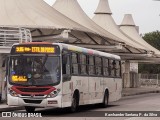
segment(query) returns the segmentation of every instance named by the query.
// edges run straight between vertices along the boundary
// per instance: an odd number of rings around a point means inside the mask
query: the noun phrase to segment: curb
[[[125,93],[127,94],[123,93],[125,94],[122,93],[122,97],[130,96],[137,95],[145,94],[152,93],[160,93],[160,90],[156,90],[152,91],[147,91],[135,93],[129,94]]]

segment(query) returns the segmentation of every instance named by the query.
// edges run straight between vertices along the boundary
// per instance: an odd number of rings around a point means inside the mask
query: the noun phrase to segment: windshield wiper
[[[43,62],[42,65],[41,73],[43,73],[45,68],[46,67],[44,67],[48,58],[48,54],[45,54],[45,57]]]
[[[43,68],[48,58],[48,54],[45,54],[44,62],[43,62],[42,66]]]

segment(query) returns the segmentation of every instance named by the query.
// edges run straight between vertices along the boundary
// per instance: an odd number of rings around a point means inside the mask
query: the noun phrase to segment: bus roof
[[[69,50],[77,52],[84,53],[92,55],[102,56],[115,59],[121,59],[120,56],[108,53],[95,50],[91,49],[89,49],[85,48],[72,45],[61,43],[52,43],[60,46],[64,49]]]

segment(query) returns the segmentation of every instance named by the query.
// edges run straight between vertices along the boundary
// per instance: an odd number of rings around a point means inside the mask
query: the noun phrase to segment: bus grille
[[[25,103],[32,103],[39,104],[43,101],[41,100],[33,100],[23,99]]]
[[[50,89],[51,88],[16,88],[22,92],[44,92]]]
[[[30,97],[32,95],[28,94],[21,94],[22,97]],[[44,95],[38,94],[33,96],[44,97]]]

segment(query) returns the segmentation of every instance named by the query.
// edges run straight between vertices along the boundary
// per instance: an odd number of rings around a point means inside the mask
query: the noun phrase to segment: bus
[[[94,104],[100,103],[98,104],[105,108],[109,102],[116,101],[121,98],[122,87],[121,68],[121,60],[119,56],[112,54],[107,53],[85,48],[75,46],[61,43],[35,42],[28,43],[22,43],[14,44],[11,49],[10,55],[7,61],[7,71],[6,75],[7,83],[7,104],[10,106],[24,106],[27,112],[34,112],[36,108],[45,108],[49,107],[56,108],[63,108],[67,107],[73,112],[77,111],[79,105]]]

